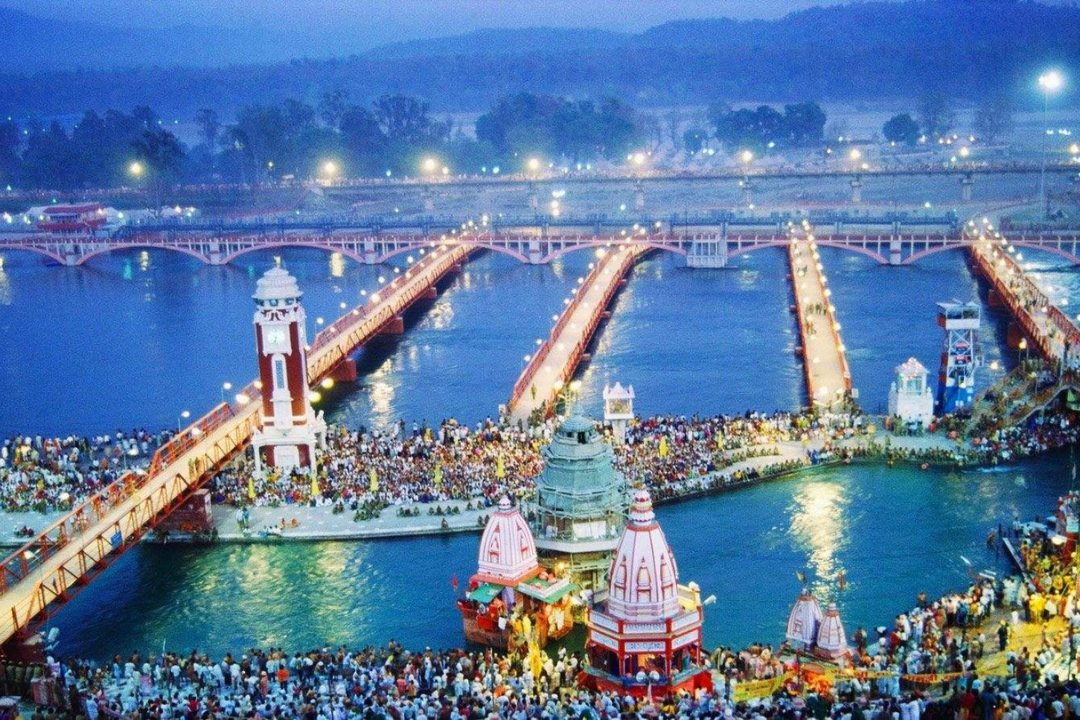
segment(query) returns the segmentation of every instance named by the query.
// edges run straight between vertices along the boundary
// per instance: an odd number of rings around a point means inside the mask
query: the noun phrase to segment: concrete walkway
[[[814,406],[824,408],[839,407],[851,389],[851,378],[832,303],[816,245],[811,240],[798,239],[789,244],[789,258],[809,397]]]
[[[526,422],[537,409],[555,400],[564,385],[568,383],[616,289],[634,262],[647,249],[640,247],[622,247],[609,252],[583,282],[574,299],[559,318],[548,340],[539,348],[515,386],[510,409],[512,423]]]

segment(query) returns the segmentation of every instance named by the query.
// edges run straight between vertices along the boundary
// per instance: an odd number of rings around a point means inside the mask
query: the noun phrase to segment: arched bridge
[[[567,253],[616,246],[642,246],[684,255],[690,267],[725,267],[732,257],[769,247],[784,247],[788,241],[784,228],[738,233],[710,232],[648,232],[642,227],[637,231],[598,234],[594,233],[537,234],[521,232],[430,235],[298,232],[286,235],[245,234],[222,236],[198,233],[154,233],[106,238],[49,236],[37,234],[20,237],[0,237],[0,250],[15,250],[37,253],[61,265],[78,266],[108,252],[138,249],[172,251],[188,255],[208,264],[219,265],[231,263],[250,253],[295,248],[311,248],[339,254],[362,264],[384,264],[397,256],[418,257],[421,250],[447,246],[463,246],[503,253],[523,263],[545,264]],[[882,264],[907,265],[939,252],[966,247],[971,243],[959,232],[825,232],[817,233],[817,245],[860,253]],[[1008,236],[1016,247],[1050,252],[1073,264],[1080,264],[1080,232],[1016,233]]]

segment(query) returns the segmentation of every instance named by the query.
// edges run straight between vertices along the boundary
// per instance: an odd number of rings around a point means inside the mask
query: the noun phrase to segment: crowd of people
[[[45,513],[66,510],[82,502],[121,475],[128,469],[145,465],[157,447],[169,438],[169,433],[150,433],[142,428],[129,431],[118,430],[113,434],[88,437],[72,436],[53,438],[39,436],[13,436],[0,443],[0,510],[7,512],[34,512]]]
[[[789,651],[759,644],[740,650],[716,649],[707,660],[714,679],[713,692],[681,692],[636,699],[624,693],[587,691],[578,686],[585,656],[563,649],[535,656],[494,651],[436,650],[410,651],[391,641],[386,647],[353,650],[327,647],[300,653],[255,649],[214,658],[200,652],[118,655],[105,664],[74,659],[49,663],[56,717],[175,718],[299,718],[321,720],[356,718],[597,718],[677,717],[778,719],[817,718],[890,720],[945,719],[1019,720],[1080,717],[1080,684],[1073,679],[1077,668],[1074,638],[1080,619],[1075,603],[1075,568],[1048,531],[1029,532],[1018,523],[1011,529],[1025,567],[1022,573],[1002,580],[991,574],[973,575],[968,589],[931,601],[921,594],[915,607],[869,633],[859,627],[851,636],[850,674],[825,685],[795,678],[756,698],[739,697],[738,685],[766,678],[798,676],[803,664],[793,662]]]

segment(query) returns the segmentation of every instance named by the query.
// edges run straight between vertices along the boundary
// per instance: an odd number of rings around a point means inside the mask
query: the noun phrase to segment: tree
[[[374,114],[384,134],[392,141],[403,141],[409,143],[421,142],[427,139],[431,124],[428,105],[415,98],[401,95],[383,95],[374,102]]]
[[[907,113],[901,113],[894,116],[884,123],[882,127],[882,134],[887,141],[898,144],[915,145],[920,135],[918,123]]]
[[[141,136],[132,143],[132,148],[143,165],[155,197],[155,212],[160,210],[163,194],[176,178],[184,157],[183,149],[175,135],[164,129],[145,129]]]
[[[683,134],[683,145],[686,151],[692,154],[695,154],[703,149],[708,139],[708,135],[706,131],[700,128],[693,127],[687,129]]]
[[[20,159],[18,155],[21,143],[19,127],[15,122],[9,120],[0,123],[0,182],[4,185],[10,185],[16,182],[16,176],[20,167]]]
[[[348,96],[347,92],[339,89],[331,92],[327,92],[322,95],[319,102],[319,115],[325,125],[334,129],[340,129],[341,122],[346,112],[351,109],[347,103]]]
[[[784,124],[786,128],[787,143],[797,146],[817,145],[823,141],[825,124],[827,119],[826,113],[816,102],[805,102],[805,103],[785,105],[784,116]]]
[[[212,149],[216,146],[221,124],[217,113],[213,109],[203,108],[196,111],[194,119],[199,128],[199,134],[203,142],[207,147]]]
[[[973,125],[976,134],[985,142],[991,143],[1011,133],[1013,129],[1013,109],[1011,100],[1005,93],[998,91],[986,95],[977,108],[974,118]]]
[[[956,116],[949,98],[940,92],[932,92],[924,95],[920,103],[920,117],[923,129],[926,135],[935,138],[945,137],[953,128],[956,121]]]

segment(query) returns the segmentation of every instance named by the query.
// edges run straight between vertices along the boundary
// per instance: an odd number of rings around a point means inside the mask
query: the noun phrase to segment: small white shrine
[[[634,390],[632,385],[625,388],[617,382],[612,386],[606,384],[603,390],[604,410],[604,423],[612,427],[614,441],[619,444],[623,442],[630,423],[634,417],[633,403],[635,396]]]
[[[921,422],[928,425],[934,414],[934,398],[927,381],[928,371],[916,358],[912,357],[895,368],[896,378],[890,388],[888,404],[889,416],[899,416],[904,423]]]

